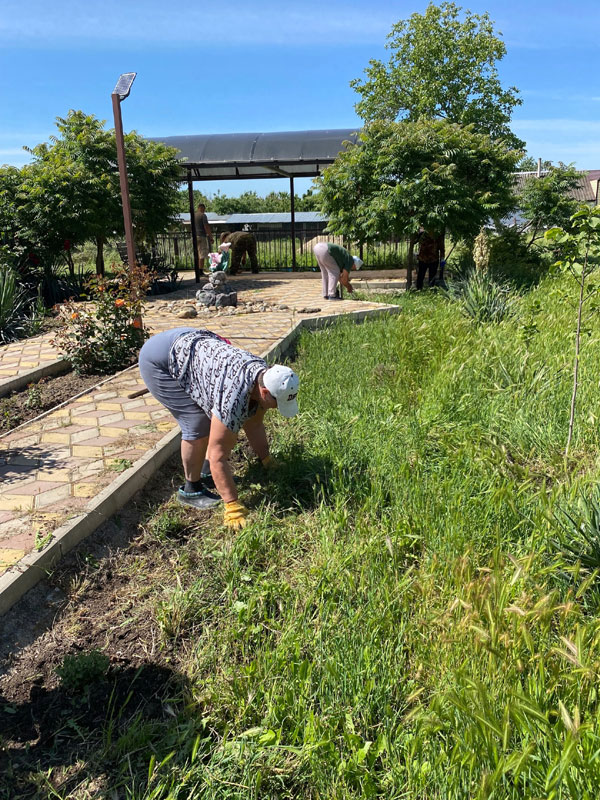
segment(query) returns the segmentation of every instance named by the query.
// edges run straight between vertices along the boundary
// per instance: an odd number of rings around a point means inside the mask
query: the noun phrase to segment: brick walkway
[[[44,549],[52,538],[52,532],[93,505],[93,500],[150,451],[176,426],[170,414],[148,394],[131,400],[127,396],[144,385],[135,367],[108,379],[80,398],[0,438],[0,575],[34,550]],[[259,279],[237,276],[232,279],[241,299],[287,305],[288,310],[217,317],[214,312],[183,320],[177,318],[166,308],[174,301],[193,297],[197,286],[188,278],[179,292],[150,300],[144,320],[153,333],[177,326],[206,327],[231,339],[235,344],[262,356],[285,338],[300,319],[326,317],[366,311],[374,314],[398,310],[395,306],[353,301],[329,302],[322,299],[320,292],[320,276],[303,278],[264,275]],[[10,370],[37,369],[43,362],[57,360],[48,335],[0,348],[0,376],[10,376]],[[319,310],[309,314],[301,313],[306,307]]]

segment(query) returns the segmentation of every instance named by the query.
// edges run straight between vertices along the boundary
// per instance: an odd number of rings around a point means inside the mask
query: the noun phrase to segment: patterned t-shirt
[[[237,433],[245,421],[257,411],[258,405],[251,402],[250,393],[259,374],[268,368],[263,359],[227,343],[213,332],[205,330],[194,330],[178,337],[173,344],[169,353],[169,372],[182,388],[210,418],[213,414],[230,430]]]

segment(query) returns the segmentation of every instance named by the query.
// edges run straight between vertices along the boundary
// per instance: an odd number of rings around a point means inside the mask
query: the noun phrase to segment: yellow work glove
[[[270,455],[261,460],[262,465],[267,471],[272,472],[280,467],[280,463],[274,458]]]
[[[247,518],[249,511],[245,506],[237,501],[232,501],[224,504],[224,524],[233,530],[238,530],[244,527],[247,523]]]

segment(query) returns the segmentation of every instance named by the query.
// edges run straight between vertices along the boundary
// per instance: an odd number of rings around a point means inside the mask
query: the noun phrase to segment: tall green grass
[[[596,798],[600,784],[599,672],[600,668],[599,573],[564,544],[568,519],[594,537],[598,443],[600,330],[591,327],[583,356],[580,412],[571,460],[562,459],[568,419],[573,318],[571,290],[567,283],[546,281],[518,301],[515,315],[499,324],[475,323],[439,292],[404,296],[400,315],[358,326],[346,322],[300,339],[296,368],[301,376],[301,414],[294,420],[273,419],[274,448],[285,466],[270,482],[252,467],[242,495],[253,508],[253,523],[235,536],[225,536],[217,521],[205,528],[201,541],[172,544],[177,560],[171,585],[162,585],[152,602],[162,639],[176,642],[182,670],[191,681],[184,710],[135,746],[137,761],[143,752],[149,770],[121,778],[128,798],[385,798],[419,800],[438,798]],[[159,520],[151,530],[167,530]]]

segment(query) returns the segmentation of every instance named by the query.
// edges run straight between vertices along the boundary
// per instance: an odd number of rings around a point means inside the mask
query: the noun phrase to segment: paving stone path
[[[149,393],[133,399],[127,396],[144,387],[136,366],[106,380],[87,393],[0,438],[0,575],[16,565],[24,556],[47,546],[55,530],[92,507],[95,498],[113,484],[121,473],[132,467],[177,426],[170,415]],[[188,276],[177,293],[150,299],[145,314],[145,322],[153,333],[182,325],[208,328],[227,337],[235,344],[257,354],[264,355],[287,336],[300,319],[313,319],[362,312],[374,314],[398,311],[397,307],[349,300],[338,302],[325,301],[321,296],[320,276],[301,278],[263,275],[260,279],[237,276],[232,280],[241,299],[288,306],[286,310],[234,315],[201,314],[193,319],[177,319],[167,306],[175,301],[192,298],[197,287]],[[52,333],[26,341],[0,347],[0,382],[14,378],[16,372],[32,372],[60,359],[50,343]],[[313,309],[312,313],[302,313],[305,308]]]

